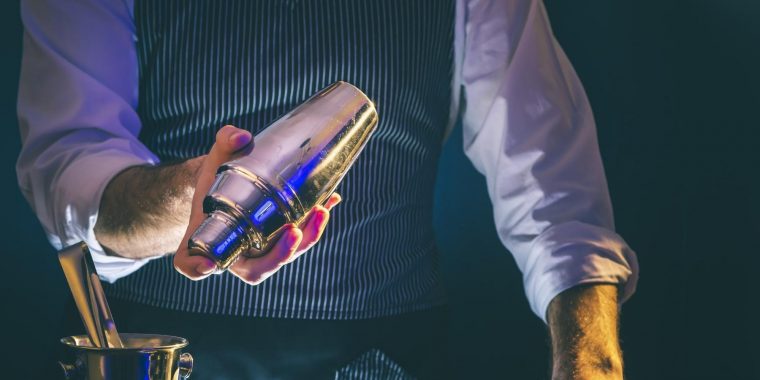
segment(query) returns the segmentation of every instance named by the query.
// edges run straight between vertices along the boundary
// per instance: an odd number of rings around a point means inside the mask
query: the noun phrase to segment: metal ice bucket
[[[66,379],[81,380],[175,380],[188,378],[192,370],[193,358],[189,353],[183,353],[182,349],[188,345],[188,340],[179,337],[163,335],[122,333],[120,335],[124,348],[97,348],[92,345],[89,338],[85,335],[72,336],[61,339],[61,343],[66,346],[66,351],[76,358],[75,362],[70,364],[60,363]]]
[[[193,360],[191,354],[181,352],[189,343],[186,339],[174,336],[151,334],[119,333],[109,307],[93,261],[88,248],[83,242],[65,248],[59,252],[58,257],[88,335],[69,336],[61,340],[68,358],[73,358],[73,363],[60,362],[65,378],[72,380],[175,380],[188,378],[192,370]]]

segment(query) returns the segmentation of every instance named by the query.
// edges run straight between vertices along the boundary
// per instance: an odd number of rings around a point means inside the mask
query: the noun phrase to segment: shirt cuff
[[[549,304],[558,294],[577,285],[595,283],[605,283],[618,285],[621,305],[634,293],[638,278],[638,265],[635,253],[620,236],[610,230],[579,222],[568,222],[550,228],[539,235],[534,241],[531,248],[531,254],[526,266],[523,277],[526,294],[533,312],[547,324],[546,314]]]
[[[111,149],[83,155],[69,165],[61,175],[55,196],[58,200],[54,203],[58,206],[57,228],[58,236],[49,236],[49,240],[58,249],[84,240],[90,250],[98,275],[104,280],[111,283],[134,272],[147,263],[151,259],[131,259],[107,255],[95,236],[94,229],[97,221],[100,202],[106,186],[115,175],[132,166],[155,164],[156,160],[147,152],[142,156],[118,149]]]

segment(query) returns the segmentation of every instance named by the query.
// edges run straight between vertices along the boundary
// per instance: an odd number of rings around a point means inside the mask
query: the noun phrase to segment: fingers
[[[266,255],[259,257],[249,257],[241,256],[229,269],[232,273],[246,283],[253,285],[258,285],[273,274],[289,261],[296,251],[302,239],[302,231],[293,225],[289,225],[284,230],[277,241],[272,248]]]
[[[252,140],[252,136],[250,132],[230,125],[226,125],[217,132],[215,142],[209,154],[213,158],[219,158],[223,161],[217,163],[217,167],[225,162],[229,160],[230,156],[246,147]]]
[[[302,223],[301,229],[303,233],[303,238],[295,254],[288,260],[288,264],[294,261],[315,245],[321,239],[330,218],[329,211],[338,204],[339,204],[342,198],[338,193],[333,193],[325,203],[325,206],[316,206],[311,210],[304,223]]]
[[[211,260],[206,257],[198,255],[190,256],[185,238],[185,244],[179,248],[176,254],[175,254],[173,263],[176,270],[185,276],[192,280],[200,280],[207,277],[216,271],[216,264]]]
[[[293,262],[316,244],[321,237],[328,223],[330,216],[329,211],[325,208],[321,206],[315,206],[302,224],[301,229],[303,237],[293,256],[288,261],[288,263]]]
[[[204,159],[199,172],[194,194],[192,209],[195,215],[191,215],[191,227],[193,224],[192,216],[198,217],[202,212],[202,201],[208,191],[211,187],[216,177],[216,172],[221,165],[233,159],[238,152],[252,148],[253,144],[250,132],[235,127],[230,125],[226,125],[217,132],[215,142],[207,156]]]
[[[221,128],[216,135],[216,141],[209,153],[205,158],[200,170],[193,200],[193,210],[202,211],[202,208],[195,207],[202,204],[203,199],[215,180],[217,170],[223,164],[233,159],[235,154],[252,146],[252,136],[250,132],[228,125]]]
[[[317,242],[321,236],[329,220],[330,215],[328,210],[324,207],[320,206],[315,206],[312,210],[308,220],[302,228],[303,234],[303,238],[297,252],[299,252],[309,248]]]
[[[330,210],[342,201],[342,199],[341,195],[337,193],[333,193],[327,201],[324,206],[327,210]]]

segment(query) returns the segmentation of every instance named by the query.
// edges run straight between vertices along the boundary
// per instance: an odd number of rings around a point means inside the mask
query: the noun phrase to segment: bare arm
[[[202,201],[213,182],[219,166],[234,158],[248,146],[252,138],[249,132],[225,125],[217,134],[215,143],[208,155],[195,158],[180,163],[156,166],[138,166],[129,168],[120,173],[109,182],[102,197],[95,232],[99,242],[109,254],[136,259],[175,253],[174,265],[179,272],[194,280],[199,280],[211,274],[216,265],[208,258],[190,255],[187,245],[188,237],[203,220]],[[340,196],[334,193],[325,206],[316,206],[302,226],[290,225],[271,250],[264,257],[238,259],[230,269],[232,273],[251,285],[260,283],[284,266],[303,254],[319,240],[329,219],[329,210],[340,201]]]
[[[193,192],[199,171],[205,155],[181,162],[156,166],[139,166],[131,167],[121,172],[110,181],[103,194],[99,210],[99,215],[95,228],[96,237],[108,254],[134,259],[145,258],[174,252],[182,239],[189,221]]]
[[[623,379],[623,361],[618,339],[618,317],[617,286],[604,284],[578,286],[561,293],[551,301],[548,310],[548,320],[552,344],[553,366],[553,380],[578,379]]]

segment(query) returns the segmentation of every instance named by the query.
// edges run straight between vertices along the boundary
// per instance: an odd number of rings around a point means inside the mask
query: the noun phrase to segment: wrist
[[[618,320],[617,287],[609,284],[597,284],[580,286],[567,290],[556,297],[550,304],[547,316],[551,335],[553,360],[553,379],[622,379],[623,371],[623,361],[618,339]]]
[[[111,255],[135,259],[157,256],[174,251],[181,240],[188,223],[194,187],[203,156],[181,162],[156,166],[139,166],[131,167],[117,174],[108,184],[101,198],[99,214],[95,227],[95,235],[106,252]]]
[[[599,350],[585,348],[571,354],[556,355],[553,359],[553,380],[561,380],[602,379],[623,379],[623,368],[622,357],[619,350],[611,349],[605,349]]]

